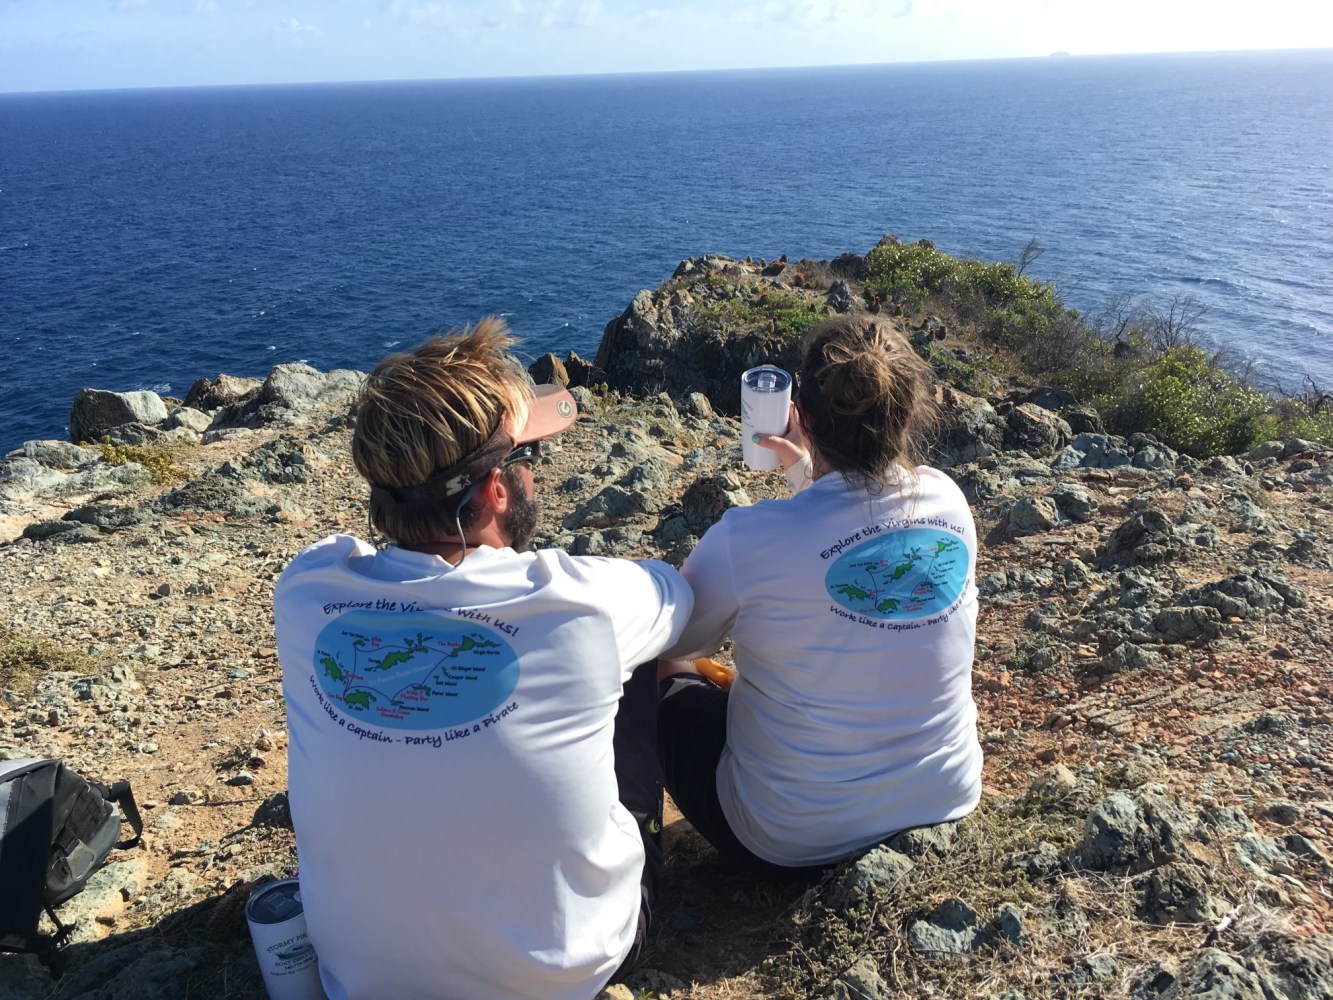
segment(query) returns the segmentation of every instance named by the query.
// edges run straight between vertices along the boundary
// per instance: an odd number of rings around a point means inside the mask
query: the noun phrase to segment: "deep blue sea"
[[[1304,373],[1333,385],[1333,51],[1072,58],[849,68],[575,78],[0,95],[0,452],[29,438],[65,435],[71,398],[82,385],[183,394],[195,378],[223,372],[260,377],[279,361],[368,368],[389,351],[488,313],[504,313],[531,355],[573,348],[590,357],[605,326],[640,288],[661,284],[683,257],[700,254],[823,256],[870,249],[882,234],[931,239],[950,253],[1013,261],[1030,238],[1046,248],[1033,273],[1057,282],[1068,302],[1086,310],[1117,297],[1194,295],[1205,307],[1203,332],[1294,387]]]

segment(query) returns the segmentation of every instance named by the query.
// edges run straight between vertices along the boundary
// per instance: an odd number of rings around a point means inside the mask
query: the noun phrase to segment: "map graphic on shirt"
[[[970,559],[963,540],[950,532],[929,528],[908,528],[875,537],[843,553],[825,574],[825,587],[833,601],[846,610],[877,619],[909,619],[938,614],[948,608],[962,593],[967,581]]]
[[[359,610],[345,613],[325,627],[317,637],[314,667],[319,685],[329,700],[347,715],[383,728],[418,730],[443,728],[481,718],[504,704],[517,686],[519,674],[518,658],[500,633],[484,626],[427,612],[402,614]]]

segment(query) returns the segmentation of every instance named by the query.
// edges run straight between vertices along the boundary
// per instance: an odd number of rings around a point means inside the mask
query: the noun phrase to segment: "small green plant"
[[[96,661],[85,654],[46,639],[23,634],[0,625],[0,688],[23,693],[30,692],[41,674],[48,671],[70,671],[88,673],[96,669]]]
[[[114,466],[136,463],[144,468],[154,483],[164,485],[183,481],[189,478],[189,472],[179,464],[180,447],[171,445],[141,445],[112,443],[108,435],[104,435],[101,442],[92,445],[107,463]]]

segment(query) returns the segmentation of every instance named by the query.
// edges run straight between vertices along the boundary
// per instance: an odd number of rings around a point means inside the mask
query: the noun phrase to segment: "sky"
[[[233,84],[512,76],[828,65],[1043,56],[1059,51],[1082,54],[1333,47],[1333,3],[1323,0],[732,0],[725,2],[657,0],[65,0],[0,0],[0,92]]]

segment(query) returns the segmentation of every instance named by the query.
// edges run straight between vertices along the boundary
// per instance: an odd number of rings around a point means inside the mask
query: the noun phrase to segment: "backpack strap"
[[[121,849],[137,846],[141,839],[144,825],[128,780],[120,780],[105,788],[104,793],[106,799],[120,806],[134,834],[132,838],[119,842],[116,846]]]

